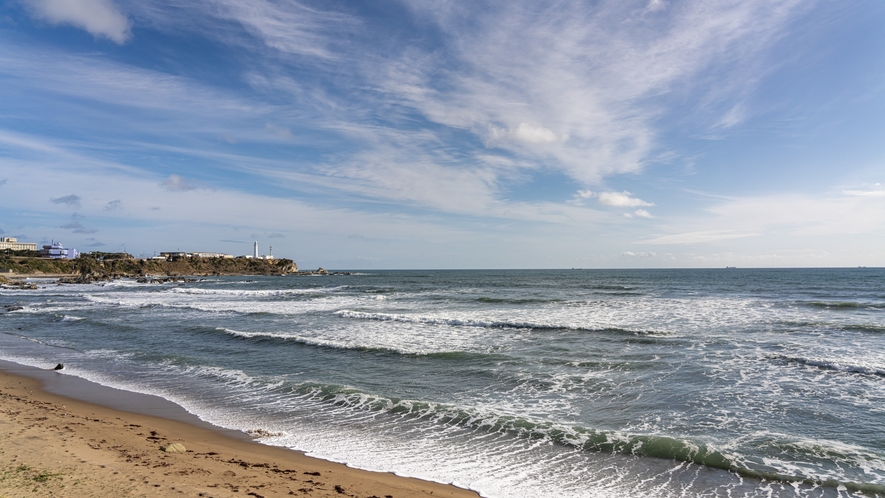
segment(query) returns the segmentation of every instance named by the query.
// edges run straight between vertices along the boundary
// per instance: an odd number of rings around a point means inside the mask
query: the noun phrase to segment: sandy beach
[[[0,498],[35,497],[185,496],[204,497],[278,497],[282,496],[386,498],[421,497],[477,497],[475,493],[455,487],[381,473],[364,471],[309,457],[297,452],[255,443],[247,435],[213,427],[201,422],[178,406],[161,399],[110,389],[59,373],[3,362],[0,366]],[[179,442],[185,449],[184,453],[168,453],[160,448]],[[69,392],[80,399],[64,396],[58,392]],[[133,411],[120,410],[121,405]]]

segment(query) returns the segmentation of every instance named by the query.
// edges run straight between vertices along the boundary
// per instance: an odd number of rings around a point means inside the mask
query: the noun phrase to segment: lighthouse
[[[259,257],[259,253],[258,242],[256,241],[254,241],[253,248],[253,256],[254,258],[258,258]]]

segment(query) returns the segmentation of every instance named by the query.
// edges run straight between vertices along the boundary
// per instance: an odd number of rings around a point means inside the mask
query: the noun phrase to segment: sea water
[[[85,285],[60,285],[38,280],[39,290],[0,290],[0,358],[47,369],[64,362],[64,372],[115,387],[166,397],[209,422],[232,429],[268,431],[261,442],[301,450],[310,455],[363,468],[455,484],[494,497],[885,496],[885,269],[371,271],[321,277],[206,277],[197,282],[145,284],[127,280]]]

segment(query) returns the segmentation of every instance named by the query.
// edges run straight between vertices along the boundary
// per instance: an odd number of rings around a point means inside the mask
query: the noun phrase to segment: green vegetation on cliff
[[[190,258],[174,261],[130,259],[99,259],[87,254],[75,260],[54,260],[35,258],[0,258],[0,270],[9,270],[21,274],[50,274],[93,275],[123,277],[131,277],[149,275],[179,276],[184,275],[277,275],[298,272],[298,267],[292,260],[286,259],[263,260],[259,259]]]

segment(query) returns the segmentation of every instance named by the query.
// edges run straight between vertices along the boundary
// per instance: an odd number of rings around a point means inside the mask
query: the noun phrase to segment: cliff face
[[[298,272],[298,267],[292,260],[284,259],[267,260],[253,259],[189,258],[176,261],[143,260],[135,259],[121,259],[100,261],[90,257],[82,257],[75,260],[50,260],[35,258],[8,258],[0,259],[0,269],[6,269],[22,274],[56,274],[89,275],[100,277],[133,277],[147,275],[179,276],[184,275],[278,275]]]

